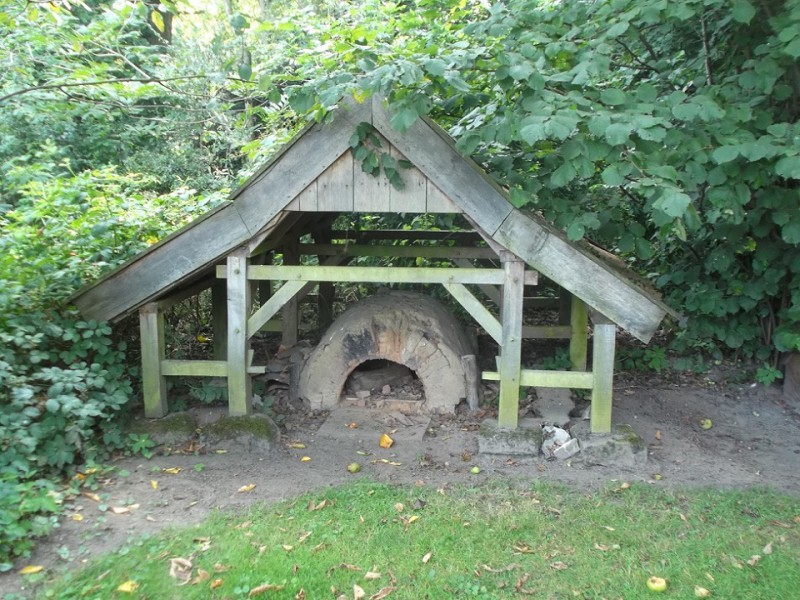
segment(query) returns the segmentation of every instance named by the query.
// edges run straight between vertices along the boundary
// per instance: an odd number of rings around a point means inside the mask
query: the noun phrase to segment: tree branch
[[[191,75],[164,79],[156,78],[120,78],[103,80],[54,84],[46,84],[23,89],[12,92],[0,97],[0,103],[4,102],[14,97],[38,91],[47,90],[57,90],[65,88],[98,86],[107,84],[120,83],[154,83],[161,84],[165,82],[196,79],[204,79],[209,77],[205,75]]]
[[[702,41],[704,57],[704,63],[706,75],[706,80],[708,85],[711,86],[714,84],[711,68],[710,52],[709,47],[707,25],[706,26],[705,14],[700,14],[700,20],[702,37]]]

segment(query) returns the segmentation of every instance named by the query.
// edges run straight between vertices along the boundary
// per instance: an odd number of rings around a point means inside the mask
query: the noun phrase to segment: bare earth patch
[[[643,481],[670,488],[710,486],[724,488],[765,486],[800,496],[800,412],[784,403],[780,388],[728,385],[708,379],[665,383],[663,378],[641,376],[628,380],[619,377],[615,390],[614,423],[629,423],[648,445],[649,459],[643,468],[587,464],[579,454],[568,461],[547,461],[543,459],[478,455],[478,430],[482,415],[461,414],[453,417],[435,417],[430,420],[350,407],[338,415],[294,413],[285,420],[280,441],[267,453],[237,441],[211,443],[194,454],[192,445],[151,459],[127,458],[114,463],[116,470],[96,493],[103,495],[102,503],[84,495],[69,502],[66,516],[53,534],[41,541],[31,558],[17,563],[15,572],[0,575],[0,592],[31,595],[30,585],[16,572],[25,564],[43,565],[48,573],[77,568],[94,556],[116,550],[142,535],[199,522],[214,510],[235,510],[256,502],[273,502],[366,476],[376,481],[439,487],[499,480],[525,484],[535,479],[564,483],[578,490],[596,489],[614,481]],[[387,450],[379,446],[380,433],[390,433],[396,442]],[[699,425],[702,419],[711,419],[713,426],[706,431]],[[356,461],[362,469],[355,475],[346,467]],[[480,474],[470,472],[479,466]]]

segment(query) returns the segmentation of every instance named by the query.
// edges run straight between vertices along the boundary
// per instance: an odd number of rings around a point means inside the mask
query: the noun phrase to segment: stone
[[[542,441],[542,430],[540,421],[532,419],[520,419],[517,429],[510,429],[500,428],[495,419],[487,419],[482,422],[479,430],[478,445],[480,454],[492,454],[526,456],[538,456]]]
[[[544,421],[555,425],[562,426],[570,420],[570,413],[575,406],[569,389],[561,388],[551,388],[535,387],[536,399],[533,403],[534,410]]]
[[[208,425],[201,430],[201,436],[208,446],[228,448],[237,447],[247,452],[258,454],[266,454],[273,450],[280,441],[280,431],[275,423],[266,415],[258,414],[248,416],[234,417],[226,416]]]
[[[565,460],[580,452],[580,447],[577,439],[573,438],[562,445],[555,448],[553,455],[556,459]]]
[[[358,390],[356,393],[356,397],[360,399],[364,399],[368,398],[372,395],[371,394],[370,390]]]
[[[188,412],[178,412],[169,414],[162,418],[157,419],[137,418],[132,419],[125,427],[125,432],[143,435],[147,435],[156,445],[175,446],[185,443],[194,436],[197,425],[194,416]]]
[[[388,395],[390,394],[392,390],[391,386],[387,384],[388,385],[384,385],[382,389],[382,395]]]
[[[542,429],[543,440],[542,445],[542,452],[546,458],[551,458],[555,457],[555,450],[567,443],[570,439],[570,434],[562,428],[550,425],[545,425]]]
[[[586,464],[609,465],[627,467],[643,467],[647,461],[647,446],[643,438],[636,433],[630,425],[622,424],[612,426],[612,432],[607,434],[591,433],[588,424],[582,422],[572,427],[571,434],[580,441],[581,458]]]

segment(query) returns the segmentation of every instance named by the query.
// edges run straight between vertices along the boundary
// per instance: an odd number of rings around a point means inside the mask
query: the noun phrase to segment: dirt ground
[[[281,439],[269,452],[250,451],[238,443],[176,447],[149,460],[139,457],[118,460],[112,473],[102,478],[101,503],[85,495],[68,501],[66,516],[50,537],[41,540],[32,557],[17,563],[15,571],[0,575],[0,591],[26,598],[35,592],[16,572],[24,564],[43,565],[48,574],[75,568],[95,556],[117,549],[136,537],[200,521],[214,510],[237,510],[256,502],[273,502],[366,476],[376,481],[437,487],[497,481],[524,483],[537,479],[567,484],[577,490],[593,490],[616,481],[642,481],[655,486],[671,488],[711,486],[725,488],[763,486],[800,496],[800,410],[784,403],[780,388],[727,383],[724,374],[685,379],[657,376],[617,377],[613,421],[630,424],[648,445],[649,458],[645,467],[633,468],[585,463],[579,454],[567,461],[484,455],[478,455],[478,423],[490,414],[469,414],[466,410],[455,416],[403,423],[382,412],[363,411],[361,418],[346,424],[324,426],[328,414],[291,413],[282,424]],[[379,434],[391,432],[396,442],[388,451],[378,446]],[[356,461],[363,467],[358,474],[348,473],[347,466]],[[714,427],[705,431],[698,423],[708,417]],[[478,475],[470,472],[475,465],[482,469]],[[250,492],[239,489],[255,484]],[[164,469],[181,469],[175,474]]]

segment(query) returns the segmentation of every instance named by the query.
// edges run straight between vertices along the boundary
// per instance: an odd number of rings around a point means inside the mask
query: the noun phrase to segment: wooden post
[[[476,355],[473,354],[469,355],[465,355],[461,357],[461,362],[464,369],[466,389],[466,399],[469,409],[473,412],[477,411],[482,399],[482,393],[480,377],[480,371],[478,367]]]
[[[318,285],[317,308],[317,326],[320,333],[323,333],[330,326],[333,321],[333,305],[335,294],[334,284],[331,282],[320,282]],[[315,241],[321,244],[330,244],[331,240],[331,234],[330,230],[315,232]],[[321,254],[318,258],[318,264],[323,265],[325,258]]]
[[[591,403],[590,424],[592,433],[609,433],[611,429],[611,421],[613,390],[613,380],[615,357],[615,348],[616,326],[612,323],[606,322],[602,323],[595,323],[593,327],[593,382]]]
[[[227,289],[225,280],[219,280],[212,285],[211,290],[212,314],[211,320],[213,337],[213,360],[226,360],[227,356],[227,337],[228,333],[227,300]]]
[[[142,365],[143,395],[146,418],[157,418],[164,417],[168,411],[166,391],[166,380],[161,369],[161,364],[165,357],[164,319],[163,314],[157,303],[150,303],[139,308]]]
[[[252,393],[251,379],[248,373],[249,347],[249,340],[247,336],[247,322],[250,310],[250,286],[247,276],[248,258],[244,251],[237,251],[227,257],[227,368],[229,416],[241,416],[250,414]]]
[[[282,310],[282,339],[281,344],[287,348],[296,345],[298,338],[298,331],[299,319],[298,312],[299,302],[296,296],[285,304]],[[283,249],[283,265],[297,265],[299,261],[297,240],[293,240]]]
[[[588,313],[586,304],[576,296],[572,295],[570,315],[569,323],[571,328],[569,350],[571,369],[574,371],[586,371],[587,365],[588,335]]]
[[[502,428],[515,429],[518,423],[518,411],[521,362],[522,318],[525,264],[512,255],[501,256],[505,273],[505,281],[503,285],[502,304],[501,310],[502,326],[501,354],[499,364],[500,388],[499,397],[498,426]]]
[[[572,309],[574,305],[573,300],[575,296],[563,288],[559,288],[558,307],[558,325],[568,325],[571,321]]]

